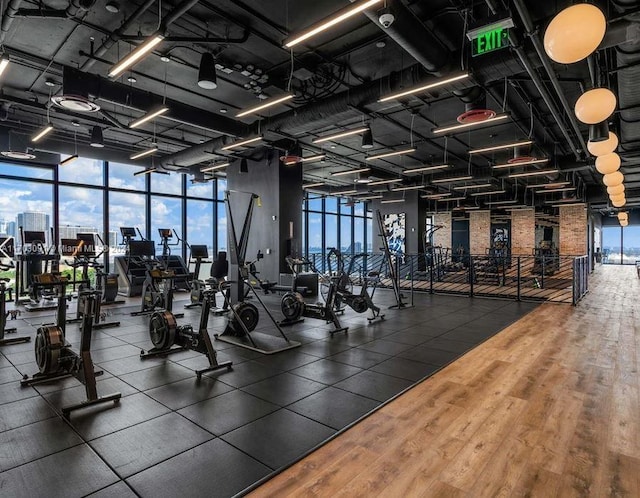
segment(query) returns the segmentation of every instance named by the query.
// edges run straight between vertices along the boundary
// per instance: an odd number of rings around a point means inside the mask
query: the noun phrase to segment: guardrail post
[[[577,273],[576,267],[577,265],[577,260],[575,259],[574,258],[572,268],[573,266],[572,297],[572,304],[575,306],[577,302],[576,295],[576,283],[577,277],[576,279]]]
[[[517,296],[516,300],[521,302],[521,263],[520,256],[518,256],[517,259]]]
[[[433,274],[434,270],[434,261],[433,252],[430,259],[430,269],[429,273],[430,281],[430,286],[429,290],[430,294],[433,294],[433,290],[434,276]]]
[[[472,297],[474,296],[474,289],[475,271],[473,261],[473,256],[469,254],[469,286],[470,284],[469,291],[469,296]]]

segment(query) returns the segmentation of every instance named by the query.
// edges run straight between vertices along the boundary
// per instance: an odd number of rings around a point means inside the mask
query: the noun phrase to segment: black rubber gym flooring
[[[330,326],[313,319],[285,330],[289,337],[302,343],[299,348],[268,356],[215,340],[219,361],[233,360],[233,370],[207,374],[198,384],[193,370],[207,366],[206,357],[188,350],[163,358],[139,359],[139,351],[150,347],[146,317],[129,317],[116,308],[111,311],[123,326],[94,331],[93,360],[105,372],[98,382],[99,394],[122,392],[120,405],[105,404],[73,412],[69,424],[58,415],[61,407],[84,399],[84,387],[73,377],[55,383],[22,388],[19,381],[23,374],[35,374],[33,343],[0,346],[0,495],[14,498],[95,496],[100,497],[232,497],[279,468],[286,466],[386,401],[431,374],[535,308],[538,304],[451,296],[416,294],[414,308],[384,311],[387,319],[368,324],[365,316],[348,310],[341,320],[350,327],[348,333],[328,334]],[[20,333],[34,336],[37,326],[53,317],[23,313],[20,320],[8,322],[17,325]],[[378,290],[374,301],[385,308],[392,303],[392,293]],[[177,322],[198,325],[198,308],[185,311],[185,317]],[[67,328],[67,339],[77,348],[80,335],[76,324]],[[227,318],[211,316],[209,332],[221,331]],[[263,312],[258,329],[275,333]],[[278,296],[269,296],[268,302],[278,314]],[[181,310],[183,295],[178,295],[174,310]]]

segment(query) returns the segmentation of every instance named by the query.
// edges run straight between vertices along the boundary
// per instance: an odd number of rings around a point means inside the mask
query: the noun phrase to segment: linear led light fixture
[[[387,184],[398,183],[402,181],[401,179],[389,179],[385,180],[378,180],[370,182],[369,183],[370,186],[383,185]]]
[[[379,3],[383,0],[365,0],[352,5],[338,11],[332,15],[311,26],[301,33],[294,36],[283,43],[286,48],[290,48],[328,29],[352,17],[374,5]]]
[[[407,186],[395,187],[391,188],[391,191],[401,191],[416,190],[423,189],[425,185],[416,185],[414,186]]]
[[[395,156],[407,154],[414,152],[418,149],[414,148],[408,148],[410,149],[405,149],[398,151],[390,152],[376,155],[367,157],[364,159],[367,161]]]
[[[157,147],[153,147],[153,148],[148,149],[137,153],[130,156],[130,159],[133,160],[139,159],[155,153],[158,149]]]
[[[559,173],[559,170],[555,169],[551,170],[540,170],[527,172],[517,173],[512,173],[508,175],[508,178],[516,178],[523,177],[538,176],[551,174],[555,174]]]
[[[5,55],[3,55],[0,59],[0,76],[3,74],[8,65],[10,61],[8,57]]]
[[[154,47],[164,40],[164,35],[159,33],[155,33],[123,59],[120,61],[109,70],[108,76],[112,78],[118,75],[140,60],[153,50]]]
[[[321,186],[325,185],[324,182],[314,182],[316,183],[311,183],[303,185],[303,189],[312,188]]]
[[[43,128],[34,136],[31,138],[31,142],[36,142],[43,138],[45,136],[52,131],[53,131],[54,127],[49,123]]]
[[[445,197],[451,196],[453,194],[449,192],[448,193],[444,193],[432,194],[421,195],[420,197],[426,199],[439,199]]]
[[[577,187],[563,187],[561,188],[547,189],[543,189],[535,191],[536,195],[537,194],[556,193],[561,192],[575,191]]]
[[[350,190],[338,191],[332,193],[335,195],[346,195],[358,193],[356,189],[348,189]]]
[[[458,196],[460,197],[453,197],[436,199],[436,202],[446,202],[455,201],[464,200],[467,198],[463,196]]]
[[[366,167],[364,168],[358,168],[360,169],[341,171],[332,173],[331,176],[344,176],[352,174],[357,174],[362,172],[366,172],[370,171],[370,168]]]
[[[383,102],[396,99],[402,97],[413,94],[422,92],[457,81],[468,78],[470,74],[465,73],[463,74],[440,80],[429,84],[416,87],[407,90],[382,97],[377,102]]]
[[[527,185],[526,188],[538,188],[542,187],[549,188],[558,187],[562,187],[570,184],[570,182],[568,181],[564,181],[562,182],[546,183]]]
[[[464,130],[469,128],[488,124],[492,124],[496,122],[501,121],[510,117],[506,114],[502,114],[486,120],[463,124],[448,126],[437,128],[432,129],[432,133],[437,134],[441,133],[445,133],[449,131]]]
[[[547,163],[549,161],[548,157],[543,159],[534,159],[526,161],[519,162],[513,163],[508,163],[493,165],[492,168],[495,169],[501,169],[528,165],[537,164]]]
[[[513,148],[523,146],[534,144],[532,140],[525,140],[523,141],[516,142],[505,144],[499,145],[478,149],[469,150],[469,154],[473,155],[474,154],[480,154],[495,151]]]
[[[586,204],[583,202],[573,202],[569,203],[560,203],[552,204],[551,207],[573,206],[583,206]]]
[[[481,208],[478,206],[457,206],[452,209],[454,210],[478,210]]]
[[[405,169],[402,174],[407,174],[420,172],[436,170],[449,168],[451,166],[448,164],[444,164],[440,165],[426,166],[415,168]]]
[[[129,124],[129,128],[133,129],[138,127],[143,124],[169,111],[169,107],[164,107],[148,113],[141,117],[133,121]]]
[[[487,188],[495,186],[491,183],[485,183],[483,184],[467,185],[461,186],[457,186],[453,187],[453,190],[463,190],[463,191],[472,189]]]
[[[461,177],[447,178],[437,179],[431,180],[431,183],[451,183],[461,181],[472,180],[474,176],[463,176]]]
[[[506,190],[503,189],[499,190],[487,191],[481,192],[477,192],[471,193],[468,195],[473,196],[478,196],[491,195],[502,194],[506,192],[504,191]]]
[[[257,113],[257,112],[270,107],[289,100],[293,99],[294,95],[292,94],[288,94],[286,95],[267,100],[261,104],[243,110],[237,114],[236,113],[236,117],[242,117],[251,114]]]
[[[360,127],[362,128],[357,128],[322,137],[312,140],[312,143],[321,143],[344,137],[362,133],[368,130],[368,127]]]
[[[358,197],[357,200],[367,200],[382,199],[383,197],[383,195],[370,195],[368,196]]]
[[[215,165],[208,166],[200,169],[200,171],[204,173],[206,172],[210,172],[222,169],[230,165],[230,164],[231,163],[228,162]]]
[[[516,200],[518,199],[514,199],[510,200],[506,200],[494,201],[487,202],[484,204],[491,205],[495,205],[514,204],[520,201]]]
[[[135,172],[133,175],[134,176],[144,175],[152,173],[158,170],[155,167],[151,167],[149,168]]]
[[[65,166],[70,164],[77,160],[80,157],[76,154],[74,154],[61,161],[59,164],[61,166]]]
[[[262,140],[264,138],[261,136],[257,137],[255,137],[250,139],[242,140],[233,143],[225,146],[220,149],[222,150],[231,150],[231,149],[243,146]]]
[[[381,204],[400,203],[405,202],[405,199],[390,199],[388,200],[380,200]]]
[[[317,155],[300,158],[300,160],[298,161],[289,161],[284,163],[285,165],[290,166],[297,164],[299,162],[310,162],[324,159],[327,156],[325,154],[321,154]]]
[[[569,199],[559,199],[547,201],[545,201],[545,204],[560,204],[573,203],[577,202],[575,198],[571,198]]]

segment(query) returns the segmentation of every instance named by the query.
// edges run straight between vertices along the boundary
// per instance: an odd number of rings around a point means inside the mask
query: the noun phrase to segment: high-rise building
[[[22,213],[18,213],[16,219],[16,225],[23,228],[24,231],[32,231],[45,232],[45,234],[49,231],[50,225],[50,217],[48,214],[40,212],[24,212]]]

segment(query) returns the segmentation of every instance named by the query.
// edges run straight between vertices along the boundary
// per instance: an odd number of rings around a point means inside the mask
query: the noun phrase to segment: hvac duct
[[[6,35],[12,24],[15,18],[19,8],[23,0],[11,0],[2,16],[2,20],[0,24],[0,45],[4,42]]]

